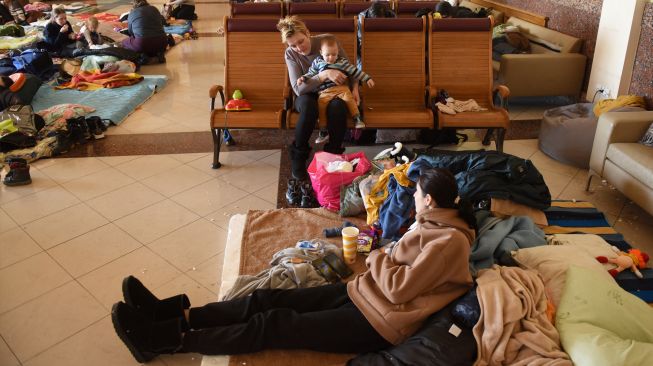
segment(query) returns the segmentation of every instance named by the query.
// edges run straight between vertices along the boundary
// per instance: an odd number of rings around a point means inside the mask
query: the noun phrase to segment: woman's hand
[[[62,26],[60,30],[61,33],[65,33],[69,31],[69,27],[68,24],[66,24]]]
[[[320,82],[323,82],[328,79],[335,83],[336,85],[340,85],[344,84],[347,80],[347,79],[346,75],[342,72],[337,70],[332,69],[328,69],[319,73],[318,75]]]
[[[296,84],[299,86],[303,84],[304,83],[304,79],[305,78],[301,77],[297,79]]]
[[[373,88],[375,85],[374,81],[371,79],[370,78],[367,82],[367,86],[370,88]]]

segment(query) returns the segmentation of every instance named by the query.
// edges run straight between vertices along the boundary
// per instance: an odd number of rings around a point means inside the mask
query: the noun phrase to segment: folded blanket
[[[90,91],[105,88],[114,88],[131,85],[141,82],[144,77],[136,73],[132,73],[124,74],[116,72],[100,73],[92,73],[85,71],[81,71],[73,77],[69,83],[55,87],[55,89],[75,89],[85,91]]]
[[[478,348],[478,357],[475,365],[545,365],[549,366],[572,365],[568,355],[561,349],[559,333],[546,316],[547,303],[544,285],[537,272],[516,267],[495,267],[481,272],[477,280],[478,287],[477,293],[482,316],[473,330]]]

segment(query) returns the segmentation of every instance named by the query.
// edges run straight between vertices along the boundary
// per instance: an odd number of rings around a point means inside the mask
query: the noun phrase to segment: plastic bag
[[[371,164],[364,153],[360,152],[349,154],[333,154],[325,152],[316,152],[309,166],[308,171],[315,194],[321,206],[333,211],[339,211],[340,207],[340,187],[348,185],[357,177],[363,175],[371,168]],[[328,173],[325,168],[331,161],[344,160],[351,161],[356,158],[360,159],[352,172],[340,172]]]

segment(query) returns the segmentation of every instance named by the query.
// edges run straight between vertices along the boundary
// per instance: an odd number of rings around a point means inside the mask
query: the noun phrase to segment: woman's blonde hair
[[[51,16],[49,21],[51,22],[55,22],[55,18],[59,15],[61,14],[65,14],[65,10],[63,6],[56,6],[58,7],[53,7],[51,11]]]
[[[304,22],[300,20],[299,16],[287,16],[277,22],[277,28],[281,33],[282,42],[286,43],[288,38],[293,36],[298,33],[302,33],[307,36],[311,35]]]

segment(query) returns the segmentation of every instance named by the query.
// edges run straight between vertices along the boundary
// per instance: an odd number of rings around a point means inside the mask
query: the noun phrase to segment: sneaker
[[[355,129],[362,129],[366,127],[365,123],[363,121],[360,117],[361,116],[357,116],[353,118],[353,119],[355,123]]]
[[[325,143],[329,141],[329,135],[327,130],[320,130],[318,134],[318,136],[315,141],[316,144],[320,144]]]

